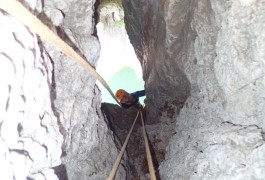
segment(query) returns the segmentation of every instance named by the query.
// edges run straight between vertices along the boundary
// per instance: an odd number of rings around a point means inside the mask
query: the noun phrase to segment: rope
[[[109,175],[108,180],[113,180],[114,177],[119,165],[121,159],[123,155],[127,145],[129,139],[133,129],[136,121],[138,117],[139,113],[139,110],[138,112],[129,132],[124,143],[120,152],[115,162],[111,171]]]
[[[147,137],[146,133],[143,119],[142,113],[141,111],[141,116],[142,126],[144,138],[145,141],[146,153],[148,164],[149,171],[151,178],[151,180],[156,180],[155,172],[153,164],[150,150]]]
[[[117,100],[112,91],[106,82],[96,71],[88,62],[79,55],[67,44],[60,38],[55,34],[45,25],[36,17],[31,13],[19,2],[15,0],[0,0],[0,8],[4,10],[13,16],[17,19],[23,24],[28,27],[34,32],[37,34],[49,43],[54,46],[59,50],[73,59],[80,64],[96,78],[100,81],[102,85],[106,88],[119,105],[120,105],[119,101]]]

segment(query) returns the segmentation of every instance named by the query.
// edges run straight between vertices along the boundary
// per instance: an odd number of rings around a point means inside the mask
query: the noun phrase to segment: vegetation
[[[114,27],[124,28],[125,26],[124,20],[124,16],[120,16],[120,21],[115,21],[114,23]]]

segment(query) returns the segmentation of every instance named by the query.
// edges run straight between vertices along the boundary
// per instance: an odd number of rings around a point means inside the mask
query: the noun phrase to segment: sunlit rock
[[[33,178],[40,175],[44,178],[57,179],[57,176],[53,173],[52,167],[61,164],[61,147],[63,139],[60,133],[56,118],[51,106],[51,98],[50,87],[52,79],[52,65],[50,60],[47,55],[43,52],[43,48],[39,46],[37,36],[28,29],[13,18],[0,10],[0,36],[1,40],[0,51],[0,89],[2,96],[0,103],[0,129],[1,141],[0,139],[1,159],[0,163],[1,169],[1,179],[20,179]],[[49,175],[45,173],[49,171]]]

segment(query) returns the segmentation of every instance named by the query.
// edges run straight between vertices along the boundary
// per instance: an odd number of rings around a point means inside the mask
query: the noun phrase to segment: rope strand
[[[152,158],[149,145],[148,142],[148,141],[146,133],[143,119],[142,112],[141,113],[142,128],[144,137],[146,150],[146,154],[147,158],[149,171],[151,178],[151,180],[156,180],[155,172],[152,160]]]
[[[124,143],[120,152],[115,162],[111,171],[109,175],[108,180],[113,180],[114,177],[118,168],[120,161],[123,155],[127,145],[128,141],[130,137],[136,121],[138,117],[139,113],[139,110],[138,112],[129,132]]]

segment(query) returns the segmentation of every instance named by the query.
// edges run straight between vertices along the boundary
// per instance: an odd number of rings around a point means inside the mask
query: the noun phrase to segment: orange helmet
[[[118,89],[120,90],[117,90],[115,95],[118,100],[121,101],[124,96],[125,92],[126,91],[122,89]]]

